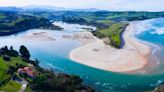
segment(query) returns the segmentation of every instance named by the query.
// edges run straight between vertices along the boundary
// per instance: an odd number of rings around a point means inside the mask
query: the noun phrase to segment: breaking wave
[[[134,34],[136,35],[140,34],[144,32],[149,32],[147,33],[154,34],[163,35],[164,33],[164,27],[159,27],[155,25],[154,25],[151,23],[157,20],[153,19],[152,20],[148,20],[142,21],[137,23],[136,26],[135,30],[136,30]]]

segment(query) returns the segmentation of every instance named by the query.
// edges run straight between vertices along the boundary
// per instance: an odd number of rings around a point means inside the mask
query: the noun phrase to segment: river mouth
[[[71,61],[68,56],[69,52],[75,48],[82,46],[80,42],[76,40],[69,39],[69,37],[73,35],[74,33],[70,27],[69,28],[70,31],[64,31],[46,30],[34,29],[14,35],[0,37],[0,47],[6,46],[4,45],[11,46],[11,45],[17,50],[18,50],[20,45],[26,45],[29,50],[34,60],[36,58],[41,61],[40,66],[44,68],[51,68],[55,71],[65,72],[66,73],[78,75],[83,79],[86,84],[90,85],[95,88],[97,92],[139,92],[146,91],[154,89],[158,85],[163,83],[164,72],[155,73],[159,70],[157,69],[151,73],[146,74],[144,73],[131,74],[117,73],[101,70],[83,65],[80,64],[75,62]],[[163,51],[162,50],[159,54],[163,53]],[[72,28],[77,28],[76,26]],[[40,37],[45,36],[42,38]],[[163,48],[162,45],[161,48]],[[79,24],[78,27],[79,29]],[[159,69],[161,70],[162,68]]]

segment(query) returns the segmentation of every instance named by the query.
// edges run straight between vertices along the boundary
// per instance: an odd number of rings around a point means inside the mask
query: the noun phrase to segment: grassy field
[[[109,28],[104,29],[100,29],[93,34],[97,36],[100,38],[109,37],[110,41],[111,41],[110,45],[115,46],[113,47],[119,48],[121,44],[121,33],[124,29],[128,23],[122,22],[116,23],[109,21],[110,22],[107,21],[102,22],[104,23],[108,23],[109,25],[109,22],[111,26],[107,27]]]
[[[3,57],[0,57],[0,82],[1,82],[10,78],[12,75],[8,74],[7,73],[7,72],[9,68],[9,66],[13,66],[16,67],[16,64],[20,64],[26,66],[27,64],[27,63],[22,61],[20,57],[12,57],[10,61],[7,61],[3,60]]]
[[[24,92],[32,92],[31,88],[28,86],[25,90]]]
[[[20,64],[26,66],[27,66],[27,63],[23,61],[22,60],[20,57],[11,57],[11,61],[10,61],[6,63],[9,67],[9,65],[12,66],[16,67],[16,64]]]
[[[10,61],[6,61],[2,58],[4,57],[0,57],[0,82],[10,79],[12,75],[11,74],[7,74],[7,72],[9,68],[9,66],[13,66],[16,67],[16,64],[20,64],[26,66],[27,66],[27,63],[22,61],[23,60],[19,57],[11,57],[11,60]],[[21,86],[21,84],[16,82],[17,81],[10,80],[10,81],[6,83],[6,84],[1,87],[0,88],[1,92],[3,90],[5,92],[18,92],[20,90]],[[31,91],[26,91],[29,92]]]
[[[116,22],[109,20],[97,20],[98,23],[101,23],[110,25]]]
[[[18,92],[20,90],[21,86],[22,85],[16,82],[11,80],[5,85],[6,86],[0,87],[0,90],[3,90],[3,92]]]
[[[8,61],[4,61],[2,56],[1,58],[0,56],[0,69],[3,70],[8,70],[8,67],[6,63]]]
[[[20,57],[11,57],[11,60],[10,61],[6,61],[2,58],[4,57],[0,57],[0,67],[1,69],[8,70],[8,66],[12,66],[16,67],[16,64],[21,64],[26,66],[27,64],[25,61],[24,63]]]

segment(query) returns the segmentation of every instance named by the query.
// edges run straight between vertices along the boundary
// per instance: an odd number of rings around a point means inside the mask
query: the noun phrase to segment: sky
[[[32,5],[41,6],[51,6],[67,8],[81,9],[85,8],[95,8],[104,10],[117,11],[164,11],[164,0],[0,0],[0,6],[15,6],[20,7]]]

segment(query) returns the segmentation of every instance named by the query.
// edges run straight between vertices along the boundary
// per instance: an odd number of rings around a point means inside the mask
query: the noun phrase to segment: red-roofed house
[[[36,74],[33,69],[32,67],[25,67],[23,68],[19,68],[18,71],[19,74],[27,74],[28,77],[33,78],[34,78]]]

